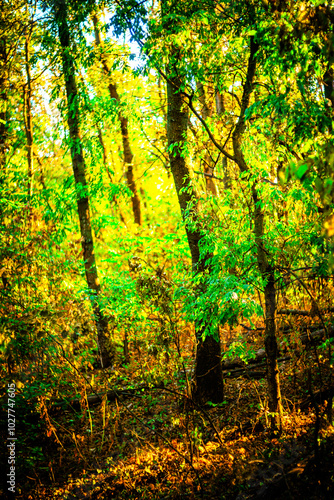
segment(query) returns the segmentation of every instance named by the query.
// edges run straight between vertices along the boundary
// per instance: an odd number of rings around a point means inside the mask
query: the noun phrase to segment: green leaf
[[[305,174],[308,170],[308,166],[305,164],[301,165],[300,165],[296,172],[296,177],[299,179],[301,179]]]

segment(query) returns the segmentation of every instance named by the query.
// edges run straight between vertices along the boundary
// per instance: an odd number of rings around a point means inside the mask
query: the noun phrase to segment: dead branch
[[[116,391],[111,390],[106,393],[100,393],[89,395],[87,397],[88,406],[90,407],[102,403],[104,396],[107,396],[107,402],[113,402],[118,398],[122,397],[126,398],[140,395],[140,392],[144,390],[150,388],[148,387],[140,386],[136,388],[121,389]],[[68,400],[63,400],[55,402],[54,405],[55,408],[62,408],[67,407],[71,408],[76,411],[81,410],[81,399],[76,397]]]
[[[317,311],[311,310],[309,311],[305,310],[293,309],[281,309],[277,311],[278,316],[279,315],[291,315],[310,316],[314,316]],[[330,307],[328,308],[322,309],[320,312],[324,313],[329,312],[334,312],[334,307]]]
[[[262,365],[261,361],[265,359],[265,349],[259,349],[256,353],[255,358],[248,360],[248,365],[245,365],[245,362],[239,358],[235,358],[231,360],[227,360],[222,363],[222,371],[234,371],[239,370],[243,371],[247,369],[251,366],[256,368]],[[301,343],[306,346],[311,343],[317,343],[323,339],[326,333],[325,329],[319,329],[312,332],[308,331],[300,336]],[[334,334],[334,326],[328,328],[328,334]],[[279,358],[282,360],[286,360],[286,358]]]
[[[249,361],[247,365],[240,358],[236,358],[230,361],[226,361],[222,363],[222,368],[225,378],[236,378],[240,376],[251,378],[264,378],[266,373],[262,370],[258,371],[258,368],[266,367],[265,354],[265,349],[259,349],[256,354],[255,358]],[[158,386],[143,386],[145,385],[134,388],[130,388],[115,390],[111,390],[106,393],[99,393],[86,396],[89,407],[102,403],[103,398],[106,394],[108,402],[112,402],[119,398],[139,397],[142,391],[156,389]],[[305,345],[312,343],[317,343],[322,340],[326,332],[323,328],[313,332],[309,332],[300,336],[302,344]],[[53,405],[53,409],[62,408],[71,408],[76,411],[80,411],[81,407],[81,399],[76,397],[69,400],[56,401]],[[290,360],[291,356],[278,357],[278,363]],[[334,326],[328,328],[328,334],[334,334]]]
[[[229,369],[223,368],[224,376],[226,378],[236,378],[241,376],[251,378],[265,378],[265,371],[257,371],[257,369],[266,366],[266,360],[261,362],[257,362],[247,365],[243,367],[237,368],[231,370]],[[278,363],[290,360],[292,356],[285,356],[277,359]]]
[[[326,334],[326,330],[324,329],[320,329],[313,332],[308,332],[300,337],[301,339],[302,344],[306,345],[306,344],[320,341]],[[334,326],[332,326],[327,328],[328,335],[334,334]],[[331,341],[333,340],[332,338]]]

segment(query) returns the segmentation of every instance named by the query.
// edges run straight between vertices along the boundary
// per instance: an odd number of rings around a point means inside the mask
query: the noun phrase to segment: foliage
[[[75,186],[70,150],[73,146],[67,125],[68,109],[54,12],[60,1],[32,2],[3,3],[0,32],[0,296],[1,410],[6,411],[6,384],[15,382],[17,389],[16,409],[21,438],[18,492],[48,498],[66,498],[74,487],[67,474],[79,477],[79,469],[88,471],[83,481],[101,499],[105,491],[118,498],[186,497],[216,498],[224,484],[231,498],[251,489],[250,477],[259,461],[272,462],[269,450],[272,446],[286,476],[290,477],[284,449],[295,455],[295,465],[324,450],[323,461],[330,477],[332,453],[333,347],[333,154],[333,7],[327,2],[193,1],[151,3],[122,0],[117,2],[66,1],[73,59],[78,90],[77,100],[88,188]],[[188,190],[196,195],[181,216],[169,161],[178,144],[167,145],[166,64],[181,83],[177,91],[190,113],[181,154],[189,169]],[[77,194],[89,198],[101,292],[95,298],[111,339],[113,366],[100,371],[96,342],[96,312],[92,307],[92,292],[86,282],[77,201]],[[267,289],[270,276],[258,264],[261,249],[273,274],[277,356],[280,364],[285,430],[269,438],[268,391],[263,381],[266,360],[258,356],[265,351],[268,319]],[[193,325],[204,340],[212,336],[222,345],[226,397],[222,404],[202,407],[192,398],[192,379],[198,347]],[[312,461],[287,489],[295,494],[300,483],[309,497],[308,480],[317,498],[324,497],[333,480],[325,474],[320,485]],[[204,272],[193,271],[186,229],[200,234],[200,261],[206,263]],[[126,178],[131,166],[143,212],[143,225],[133,223],[132,191]],[[251,43],[256,44],[256,67],[247,107],[245,95]],[[248,169],[240,170],[235,157],[235,131],[244,124],[240,149]],[[120,115],[127,121],[127,132],[134,158],[130,166],[124,163],[124,125],[120,126]],[[94,44],[91,15],[100,17],[101,45]],[[29,166],[28,124],[29,105],[32,119],[32,170]],[[263,222],[261,236],[254,230],[259,212]],[[32,95],[28,107],[26,95],[30,73]],[[109,98],[111,85],[116,87],[120,99]],[[101,394],[95,407],[88,397]],[[140,46],[140,59],[133,60]],[[28,52],[26,35],[31,34]],[[5,429],[4,411],[0,424]]]

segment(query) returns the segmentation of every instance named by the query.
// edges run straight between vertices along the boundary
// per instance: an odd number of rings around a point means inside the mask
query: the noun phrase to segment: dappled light
[[[0,10],[0,383],[1,472],[0,496],[9,499],[200,499],[213,500],[290,499],[332,500],[334,488],[333,365],[334,313],[334,147],[333,125],[334,99],[333,8],[331,2],[203,1],[158,2],[50,0],[46,2],[4,0]]]

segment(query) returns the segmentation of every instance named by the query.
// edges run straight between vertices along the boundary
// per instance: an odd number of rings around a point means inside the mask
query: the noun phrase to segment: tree
[[[32,33],[34,25],[33,17],[32,17],[29,24],[26,29],[25,34],[24,50],[25,54],[25,68],[27,81],[24,87],[24,120],[27,145],[28,180],[28,191],[29,203],[32,195],[33,183],[33,134],[32,111],[31,107],[32,91],[31,73],[30,64],[30,46]],[[26,7],[28,13],[29,13],[27,5]]]
[[[278,353],[275,316],[276,312],[276,296],[274,268],[270,262],[271,258],[270,253],[265,241],[264,220],[265,215],[261,207],[262,203],[256,181],[251,188],[254,207],[254,233],[257,252],[257,259],[259,270],[261,274],[264,286],[265,308],[265,343],[267,366],[268,398],[269,398],[269,411],[272,415],[272,426],[275,427],[277,422],[281,427],[282,409],[278,366],[277,361]],[[237,123],[234,129],[232,137],[233,141],[233,148],[235,161],[239,167],[241,173],[248,173],[249,169],[242,150],[242,140],[246,127],[245,112],[249,108],[251,95],[254,87],[254,80],[256,72],[256,55],[260,47],[252,36],[250,39],[250,52],[246,77],[242,92],[241,106]]]
[[[190,178],[190,173],[186,163],[186,152],[185,148],[186,142],[188,119],[188,110],[182,94],[182,90],[184,85],[178,71],[178,63],[182,56],[180,48],[175,46],[172,42],[169,52],[168,61],[166,67],[167,93],[167,133],[170,163],[180,207],[185,224],[185,228],[191,254],[193,273],[202,275],[204,279],[201,285],[197,286],[195,293],[200,294],[204,292],[205,282],[205,276],[210,273],[210,263],[213,256],[209,253],[201,254],[200,242],[204,237],[198,212],[200,208],[198,199]],[[223,401],[223,383],[221,363],[221,351],[219,333],[215,335],[208,333],[207,324],[195,324],[197,346],[195,372],[195,398],[202,402],[211,401],[216,403]],[[175,34],[173,23],[167,18],[173,14],[172,5],[165,0],[161,2],[162,14],[162,22],[167,30],[168,34],[172,39]]]
[[[16,58],[18,45],[20,39],[22,35],[22,31],[23,25],[21,15],[21,10],[24,5],[24,2],[14,4],[8,1],[2,0],[1,5],[0,44],[0,133],[0,182],[2,185],[6,166],[6,154],[9,148],[8,140],[9,122],[9,104],[10,84],[11,76],[14,72],[14,62]]]
[[[56,0],[53,5],[55,20],[58,30],[61,52],[63,71],[65,82],[67,102],[67,116],[68,126],[70,134],[72,163],[77,195],[77,203],[80,226],[84,262],[87,285],[89,290],[96,323],[98,343],[102,368],[108,367],[111,363],[112,359],[107,337],[108,323],[101,311],[98,301],[98,297],[101,290],[97,271],[90,215],[88,188],[85,171],[85,164],[80,133],[79,98],[75,76],[75,67],[73,57],[71,50],[70,33],[67,17],[68,8],[66,0]]]
[[[10,7],[12,6],[6,5],[6,1],[1,1],[1,26],[0,49],[1,56],[0,79],[0,156],[0,165],[1,177],[3,176],[6,162],[7,136],[7,130],[8,126],[7,119],[7,109],[8,97],[9,79],[10,61],[12,55],[10,50],[15,48],[11,46],[9,38],[10,32],[9,28],[10,24]]]
[[[275,428],[276,422],[280,427],[282,412],[277,355],[278,351],[277,346],[275,318],[276,300],[274,268],[270,262],[272,260],[265,241],[264,220],[264,213],[261,207],[262,203],[257,183],[253,181],[251,190],[254,207],[254,235],[258,267],[262,278],[265,300],[265,315],[266,319],[265,342],[267,361],[267,373],[269,400],[269,411],[273,415],[272,424]],[[215,138],[206,121],[209,113],[205,113],[201,116],[196,109],[193,103],[194,94],[185,91],[185,87],[180,80],[172,82],[175,93],[179,93],[181,102],[183,96],[185,101],[196,116],[204,126],[214,144],[225,157],[234,161],[239,167],[241,174],[251,173],[242,150],[243,138],[246,128],[246,111],[250,105],[250,100],[254,85],[254,80],[256,69],[256,54],[260,47],[251,36],[250,43],[250,54],[247,66],[245,80],[242,86],[243,91],[239,101],[240,107],[239,113],[233,128],[228,135],[232,135],[233,155],[228,154],[224,148]],[[200,99],[203,105],[203,93],[200,86]],[[174,118],[174,123],[181,123],[181,119]],[[175,69],[176,65],[174,61],[174,74],[181,69]],[[174,141],[169,141],[170,149]],[[181,59],[178,54],[174,60]],[[184,130],[178,137],[184,136]],[[245,17],[247,22],[248,13]],[[178,108],[181,109],[181,103]]]
[[[17,61],[17,53],[19,44],[26,25],[26,20],[22,15],[22,10],[25,2],[15,3],[3,0],[0,6],[0,113],[0,191],[1,195],[0,208],[0,227],[4,234],[8,231],[10,216],[9,208],[6,202],[9,198],[8,179],[8,154],[10,150],[12,140],[11,135],[11,114],[12,108],[11,103],[13,91],[17,89],[17,82],[14,83],[17,72],[15,65]],[[4,271],[1,277],[3,285],[5,289],[9,286],[9,278]]]
[[[140,200],[134,176],[133,167],[133,160],[134,156],[131,149],[129,137],[128,124],[128,120],[122,112],[121,107],[120,97],[118,93],[116,84],[109,81],[108,87],[110,98],[116,101],[119,107],[118,117],[121,131],[123,147],[123,153],[124,163],[126,170],[126,177],[128,186],[132,193],[131,200],[135,224],[142,225],[141,207]],[[94,26],[95,40],[96,45],[100,53],[100,57],[104,75],[110,79],[110,70],[107,59],[103,51],[100,33],[98,27],[98,18],[95,12],[92,17]]]
[[[212,195],[217,196],[218,193],[216,184],[214,180],[215,163],[212,157],[212,146],[210,149],[209,144],[211,147],[211,141],[209,140],[206,146],[206,151],[203,159],[204,167],[204,172],[206,187],[208,192],[211,192]],[[200,82],[197,86],[199,100],[203,109],[201,114],[203,119],[206,120],[211,117],[214,111],[214,102],[213,104],[214,90],[212,85],[209,81],[206,90],[202,82]]]

